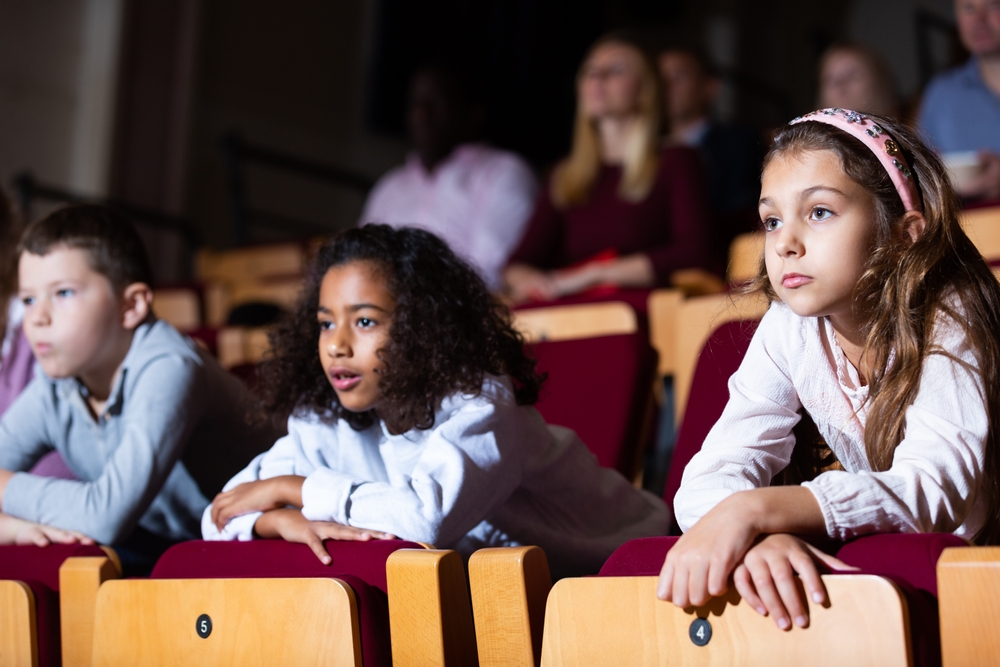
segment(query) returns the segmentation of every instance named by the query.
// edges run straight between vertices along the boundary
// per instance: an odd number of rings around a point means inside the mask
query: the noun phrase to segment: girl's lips
[[[339,391],[345,391],[350,389],[357,385],[361,380],[361,376],[345,369],[338,368],[330,369],[329,376],[335,389]]]
[[[37,343],[35,346],[35,354],[40,356],[44,355],[49,352],[52,348],[51,344],[45,343]]]
[[[786,288],[796,288],[812,281],[811,277],[793,273],[783,275],[782,280],[782,285]]]

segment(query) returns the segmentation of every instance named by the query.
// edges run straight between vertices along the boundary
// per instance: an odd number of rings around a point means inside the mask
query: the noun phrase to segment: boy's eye
[[[61,298],[65,298],[74,295],[74,290],[68,288],[64,288],[56,291],[56,296]]]
[[[816,207],[811,211],[810,219],[816,221],[823,221],[833,216],[833,212],[828,209],[821,207]]]
[[[33,304],[35,300],[34,297],[22,297],[21,301],[25,306],[29,306]]]
[[[762,222],[765,232],[770,232],[776,230],[783,224],[779,219],[771,217],[767,217]]]

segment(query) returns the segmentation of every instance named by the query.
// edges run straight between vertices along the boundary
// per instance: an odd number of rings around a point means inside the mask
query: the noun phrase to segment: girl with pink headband
[[[1000,284],[959,224],[959,202],[939,159],[911,131],[895,121],[841,109],[823,109],[796,119],[780,130],[764,163],[759,211],[766,237],[759,275],[747,291],[762,290],[772,301],[737,372],[730,378],[728,406],[685,471],[675,502],[676,519],[685,533],[670,551],[661,572],[657,595],[680,606],[701,605],[733,586],[753,607],[785,629],[808,624],[807,606],[792,575],[797,572],[810,599],[822,604],[827,596],[818,572],[822,567],[850,568],[795,535],[815,535],[840,540],[875,532],[951,532],[979,544],[1000,544]],[[811,420],[813,437],[795,438]]]

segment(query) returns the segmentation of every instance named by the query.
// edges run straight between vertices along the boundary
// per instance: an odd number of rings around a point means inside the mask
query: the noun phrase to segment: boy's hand
[[[661,571],[657,588],[657,597],[673,603],[682,608],[705,604],[711,597],[722,595],[727,591],[729,577],[759,534],[751,518],[744,510],[743,504],[733,495],[719,503],[678,540],[668,553]]]
[[[285,508],[268,511],[259,517],[254,527],[255,533],[261,537],[270,538],[279,537],[287,541],[306,544],[326,566],[333,561],[322,542],[327,539],[363,541],[374,539],[396,539],[392,534],[352,527],[333,522],[308,521],[298,509]]]
[[[785,534],[774,534],[766,537],[749,549],[742,562],[736,569],[733,576],[736,589],[749,605],[765,616],[770,614],[780,629],[789,630],[793,622],[803,628],[808,626],[808,606],[803,596],[807,594],[814,603],[821,604],[826,601],[827,595],[817,567],[817,562],[834,569],[845,570],[857,570],[838,559],[793,536]],[[799,574],[804,590],[800,588],[794,573]]]
[[[0,514],[0,543],[5,544],[47,546],[52,543],[59,544],[70,544],[74,543],[87,544],[94,544],[93,540],[79,532],[61,529],[20,519],[9,515]]]
[[[292,506],[302,508],[301,488],[305,478],[300,476],[288,475],[241,484],[230,490],[217,495],[212,504],[212,521],[220,532],[233,517],[259,511],[265,511]]]

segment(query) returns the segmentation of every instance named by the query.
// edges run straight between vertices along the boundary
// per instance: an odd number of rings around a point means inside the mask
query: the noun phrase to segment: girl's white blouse
[[[890,469],[873,473],[864,447],[864,430],[867,417],[867,387],[860,385],[858,373],[842,352],[828,318],[799,318],[783,303],[773,303],[761,322],[739,369],[729,380],[730,398],[723,414],[687,467],[673,505],[679,525],[685,531],[723,499],[736,491],[768,486],[773,476],[787,466],[794,444],[792,429],[799,420],[798,409],[804,406],[845,470],[825,472],[803,485],[811,490],[823,512],[828,536],[840,540],[871,532],[952,532],[969,540],[985,522],[985,501],[978,493],[983,481],[984,451],[988,426],[982,382],[973,348],[960,324],[942,314],[935,325],[932,350],[945,351],[955,358],[932,352],[925,361],[916,398],[906,410],[905,436],[895,451]]]
[[[508,379],[487,376],[480,395],[473,397],[456,394],[443,401],[432,428],[391,435],[382,422],[358,432],[345,422],[323,423],[317,418],[290,418],[287,435],[226,484],[227,490],[241,483],[283,475],[306,476],[302,489],[303,513],[309,520],[328,521],[392,533],[400,538],[453,548],[467,556],[480,547],[537,545],[545,549],[554,577],[596,572],[614,549],[629,539],[667,534],[670,513],[661,499],[635,488],[616,471],[599,467],[596,459],[571,429],[547,425],[534,408],[517,405]],[[258,512],[234,518],[219,532],[210,520],[211,506],[203,514],[202,529],[205,539],[251,539]]]

